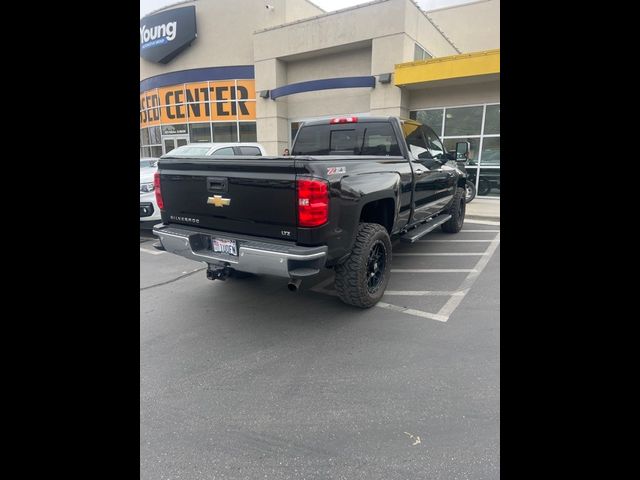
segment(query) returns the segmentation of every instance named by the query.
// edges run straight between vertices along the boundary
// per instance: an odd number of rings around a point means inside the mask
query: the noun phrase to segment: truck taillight
[[[331,119],[330,124],[354,123],[358,123],[358,118],[353,116],[351,117],[339,117]]]
[[[323,225],[328,222],[329,198],[329,190],[327,181],[318,179],[297,179],[298,215],[298,225],[301,227],[317,227]]]
[[[160,210],[164,210],[164,204],[162,196],[160,181],[160,174],[159,172],[155,172],[154,177],[154,188],[155,196],[158,207]]]

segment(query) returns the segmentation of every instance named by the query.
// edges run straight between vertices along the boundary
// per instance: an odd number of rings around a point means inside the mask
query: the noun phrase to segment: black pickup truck
[[[163,221],[152,230],[160,241],[155,248],[208,264],[207,278],[224,280],[229,276],[243,277],[249,274],[267,274],[289,279],[289,290],[297,290],[302,279],[316,275],[324,268],[334,268],[336,291],[345,303],[365,308],[375,305],[383,295],[389,280],[392,254],[391,237],[413,242],[439,226],[444,232],[456,233],[462,228],[465,212],[465,174],[456,167],[456,159],[467,154],[468,143],[457,143],[456,152],[448,152],[432,129],[413,120],[373,117],[344,117],[304,123],[299,129],[289,157],[180,157],[169,153],[160,158],[154,181],[156,197]]]

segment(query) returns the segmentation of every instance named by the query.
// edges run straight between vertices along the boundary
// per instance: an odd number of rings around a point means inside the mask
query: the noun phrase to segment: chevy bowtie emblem
[[[208,197],[207,202],[207,204],[211,204],[217,207],[229,206],[231,200],[226,198],[222,198],[222,197],[218,195],[214,195],[213,197]]]

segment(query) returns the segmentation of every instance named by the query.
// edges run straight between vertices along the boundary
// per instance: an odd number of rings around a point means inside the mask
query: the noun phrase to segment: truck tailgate
[[[275,238],[295,240],[297,219],[296,198],[296,173],[294,159],[273,157],[204,157],[184,159],[164,159],[160,161],[159,168],[164,206],[163,221],[193,225],[217,230]]]

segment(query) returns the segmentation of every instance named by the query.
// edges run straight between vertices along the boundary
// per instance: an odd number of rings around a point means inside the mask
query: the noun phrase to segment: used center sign
[[[195,10],[195,6],[189,6],[162,12],[145,17],[140,20],[140,56],[148,61],[166,64],[190,45],[197,36]]]

